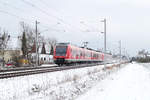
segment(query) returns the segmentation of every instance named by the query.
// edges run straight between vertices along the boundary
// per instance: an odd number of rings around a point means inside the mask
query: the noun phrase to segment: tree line
[[[20,47],[21,47],[22,54],[21,57],[29,60],[29,61],[31,60],[30,56],[29,56],[33,47],[36,42],[36,34],[35,29],[30,26],[27,24],[23,22],[20,22],[20,36],[18,36],[19,39],[21,43]],[[44,38],[46,37],[42,36],[39,30],[37,30],[38,36],[38,48],[37,46],[38,50],[41,46],[42,48],[43,43],[44,44],[48,45],[46,46],[49,47],[50,51],[50,54],[48,55],[53,55],[53,50],[57,42],[58,41],[54,38],[49,38],[51,37]],[[4,30],[2,31],[1,27],[0,29],[0,52],[3,52],[4,54],[4,50],[6,50],[8,45],[7,44],[11,35],[9,35],[8,31]],[[13,56],[13,61],[17,62],[18,60],[18,59],[17,55],[13,54],[14,58]]]

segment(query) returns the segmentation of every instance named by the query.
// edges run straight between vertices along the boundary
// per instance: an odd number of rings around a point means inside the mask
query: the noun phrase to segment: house
[[[38,53],[38,60],[39,64],[48,64],[53,63],[53,55],[50,55],[51,47],[45,44],[45,43],[41,43],[43,44],[39,46]],[[31,62],[34,63],[36,62],[36,46],[34,42],[32,49],[29,54],[31,59]]]
[[[21,43],[19,39],[20,38],[11,38],[11,36],[7,42],[6,46],[3,50],[1,47],[0,52],[0,58],[3,59],[4,58],[5,63],[6,63],[10,62],[14,60],[14,57],[20,57],[18,56],[22,55],[21,46],[20,47]]]

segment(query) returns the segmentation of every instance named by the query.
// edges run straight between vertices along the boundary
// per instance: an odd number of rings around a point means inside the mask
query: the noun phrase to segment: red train
[[[57,44],[54,50],[54,62],[59,65],[66,64],[74,63],[78,63],[93,62],[100,62],[104,61],[104,54],[99,52],[96,52],[96,51],[83,48],[82,48],[75,46],[72,45],[68,43],[61,43]]]

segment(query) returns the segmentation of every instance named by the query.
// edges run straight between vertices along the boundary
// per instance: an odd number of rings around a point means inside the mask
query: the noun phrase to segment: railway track
[[[48,66],[44,67],[40,66],[41,67],[37,66],[39,67],[26,67],[14,68],[8,69],[0,70],[0,73],[3,72],[18,71],[25,70],[31,70],[44,68],[57,67],[57,65],[53,66]]]
[[[21,68],[6,70],[0,70],[0,79],[8,78],[22,76],[36,74],[45,73],[49,72],[53,72],[57,71],[66,70],[80,68],[89,67],[98,65],[102,65],[105,63],[98,63],[94,64],[95,63],[91,64],[84,64],[73,66],[57,66],[43,67],[37,67],[25,68]]]

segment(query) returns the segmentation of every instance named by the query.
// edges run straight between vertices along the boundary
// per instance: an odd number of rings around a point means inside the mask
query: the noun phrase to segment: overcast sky
[[[20,34],[20,30],[19,21],[23,21],[29,25],[34,28],[35,26],[35,20],[39,20],[38,29],[43,32],[41,34],[47,37],[52,37],[56,38],[60,42],[70,42],[77,45],[82,45],[82,42],[87,41],[89,42],[88,46],[96,49],[99,48],[103,48],[103,34],[100,33],[103,31],[103,23],[100,21],[104,18],[108,19],[107,20],[107,45],[108,49],[117,52],[119,46],[118,41],[121,40],[122,42],[122,48],[126,49],[130,55],[135,55],[138,50],[145,49],[150,50],[149,46],[150,40],[150,30],[149,26],[150,22],[150,15],[149,11],[150,7],[150,0],[0,0],[0,27],[5,29],[9,31],[10,35],[15,37],[18,34]],[[43,30],[49,29],[47,32]]]

